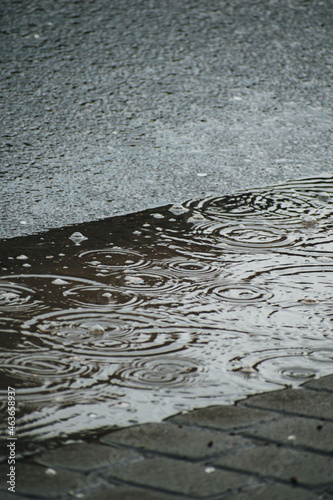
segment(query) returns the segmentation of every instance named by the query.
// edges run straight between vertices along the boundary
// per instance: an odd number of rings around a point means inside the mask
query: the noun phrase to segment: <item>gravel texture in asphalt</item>
[[[0,21],[1,71],[1,102],[0,237],[6,238],[165,204],[203,196],[229,194],[237,190],[332,172],[332,137],[333,5],[331,1],[277,0],[183,0],[74,0],[70,1],[2,0]]]

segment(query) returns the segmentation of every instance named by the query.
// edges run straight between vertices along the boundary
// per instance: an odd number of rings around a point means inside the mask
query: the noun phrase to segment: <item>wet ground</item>
[[[8,386],[16,388],[17,412],[17,427],[21,443],[56,438],[65,439],[74,433],[83,437],[110,427],[156,421],[180,411],[216,404],[228,404],[249,394],[298,385],[302,382],[333,372],[332,325],[333,269],[333,176],[325,176],[235,193],[231,196],[211,197],[132,214],[50,231],[37,235],[1,241],[0,312],[1,337],[0,372],[2,402],[6,400]]]
[[[47,447],[34,450],[30,455],[17,461],[15,497],[19,500],[39,499],[70,500],[74,498],[88,500],[199,500],[333,500],[332,440],[333,436],[333,375],[308,382],[298,389],[285,389],[253,396],[230,406],[215,406],[176,415],[164,422],[135,425],[125,428],[106,432],[94,439],[68,440],[65,446],[58,446],[48,443]],[[0,464],[0,491],[2,500],[12,500],[14,494],[7,490],[8,463]]]
[[[218,196],[287,180],[320,175],[332,171],[332,87],[333,5],[330,0],[249,0],[245,1],[197,0],[95,0],[63,1],[43,0],[2,0],[0,8],[1,96],[0,238],[36,233],[41,230],[133,212],[151,207],[209,196]]]

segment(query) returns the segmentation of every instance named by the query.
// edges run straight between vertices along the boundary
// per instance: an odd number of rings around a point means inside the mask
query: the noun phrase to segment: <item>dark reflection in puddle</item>
[[[17,433],[22,437],[38,439],[86,432],[114,425],[123,426],[133,422],[156,421],[178,411],[211,404],[228,404],[248,394],[298,383],[333,371],[332,329],[333,311],[333,177],[299,181],[219,198],[210,198],[51,231],[35,236],[1,241],[0,314],[0,331],[1,341],[0,366],[1,400],[5,402],[8,385],[17,389]]]

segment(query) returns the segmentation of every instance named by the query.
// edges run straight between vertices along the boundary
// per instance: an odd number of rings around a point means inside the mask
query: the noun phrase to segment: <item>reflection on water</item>
[[[292,385],[333,371],[332,324],[333,314],[333,177],[299,181],[219,198],[211,198],[52,231],[41,235],[1,241],[0,312],[0,385],[2,401],[6,401],[7,385],[16,388],[18,434],[33,439],[66,435],[105,427],[160,419],[175,412],[205,405],[230,403],[251,393]]]

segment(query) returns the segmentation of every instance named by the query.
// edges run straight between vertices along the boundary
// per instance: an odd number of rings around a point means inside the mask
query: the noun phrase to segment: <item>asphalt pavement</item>
[[[333,3],[329,0],[209,0],[73,0],[69,1],[3,0],[0,7],[1,91],[0,238],[29,234],[55,227],[93,220],[214,194],[218,196],[249,188],[332,172],[332,139]]]

